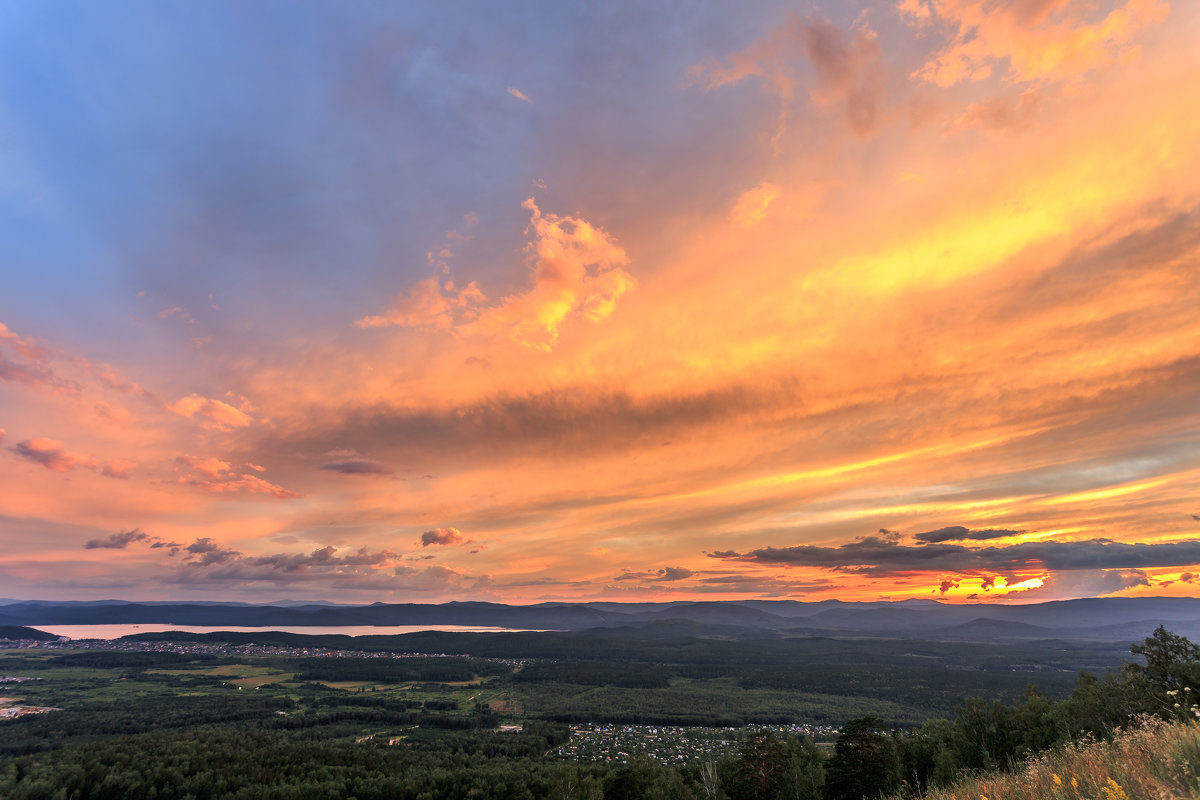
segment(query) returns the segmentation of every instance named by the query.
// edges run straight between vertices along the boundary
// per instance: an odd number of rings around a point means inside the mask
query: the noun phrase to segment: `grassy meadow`
[[[1200,725],[1194,722],[1169,723],[1153,717],[1147,717],[1107,741],[1084,741],[1033,757],[1022,770],[986,776],[965,776],[953,786],[920,793],[927,800],[1191,800],[1200,797]],[[909,787],[910,792],[896,797],[906,800],[917,792],[917,787]]]

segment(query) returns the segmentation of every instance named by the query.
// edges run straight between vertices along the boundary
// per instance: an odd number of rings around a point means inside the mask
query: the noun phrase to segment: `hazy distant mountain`
[[[213,626],[325,626],[452,625],[561,630],[612,627],[660,626],[666,623],[686,624],[688,628],[719,627],[723,635],[736,631],[790,635],[919,637],[959,640],[1007,638],[1074,638],[1128,641],[1148,636],[1158,624],[1200,641],[1200,598],[1095,598],[1016,606],[941,603],[933,600],[861,603],[840,601],[680,601],[665,603],[542,603],[523,607],[484,602],[348,605],[283,601],[275,604],[132,602],[110,600],[90,602],[16,601],[0,606],[0,624],[25,626],[59,624],[167,624]]]
[[[1026,623],[981,617],[967,622],[940,629],[935,632],[936,638],[957,640],[990,642],[999,640],[1061,638],[1064,632],[1055,629]]]

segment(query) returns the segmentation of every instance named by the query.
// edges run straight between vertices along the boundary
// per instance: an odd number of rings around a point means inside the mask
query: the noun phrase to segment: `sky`
[[[495,3],[129,2],[0,3],[0,596],[19,599],[392,602],[801,599],[1027,602],[1091,596],[1194,596],[1200,593],[1200,118],[1193,89],[1200,84],[1200,5],[1179,0],[907,0],[872,3]]]

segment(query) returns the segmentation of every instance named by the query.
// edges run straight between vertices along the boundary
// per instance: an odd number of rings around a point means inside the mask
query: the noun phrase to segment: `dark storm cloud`
[[[251,555],[221,545],[206,536],[170,555],[182,554],[182,560],[168,580],[175,583],[190,584],[262,583],[276,585],[319,585],[330,589],[393,590],[401,589],[422,592],[436,592],[449,588],[482,589],[491,583],[487,575],[467,575],[443,566],[412,567],[402,564],[403,556],[390,550],[372,551],[365,547],[342,551],[331,545],[306,552]]]
[[[365,547],[347,555],[338,556],[336,547],[329,546],[307,553],[291,553],[252,557],[244,557],[239,560],[252,567],[265,567],[286,572],[299,572],[314,568],[356,567],[365,566],[371,567],[391,564],[399,555],[388,550],[371,553]]]
[[[257,556],[248,556],[239,551],[224,547],[206,537],[197,540],[183,549],[188,568],[206,568],[218,565],[242,567],[260,574],[267,570],[288,573],[306,572],[312,570],[336,570],[342,568],[377,567],[390,565],[399,558],[398,554],[389,550],[373,552],[364,547],[343,555],[338,555],[338,548],[331,546],[316,549],[309,553],[280,553]]]
[[[79,468],[90,470],[111,478],[126,479],[136,463],[116,459],[102,460],[84,454],[67,451],[62,442],[43,437],[18,442],[12,451],[21,457],[38,464],[53,472],[69,472]]]
[[[122,531],[101,539],[91,539],[84,545],[84,549],[125,549],[130,543],[144,541],[152,538],[137,528],[127,531]],[[163,546],[156,542],[152,546]]]
[[[371,553],[362,549],[347,556],[338,556],[330,552],[333,548],[322,548],[307,554],[279,554],[257,557],[244,557],[239,554],[222,563],[189,563],[180,566],[168,580],[175,583],[191,585],[264,584],[279,587],[290,586],[318,586],[324,589],[348,589],[368,591],[397,591],[438,594],[448,591],[486,591],[493,583],[488,575],[469,575],[443,566],[413,567],[393,563],[394,553]]]
[[[21,457],[39,464],[50,470],[62,472],[71,470],[86,460],[69,453],[62,448],[61,443],[50,440],[39,439],[23,441],[16,444],[12,451]]]
[[[691,570],[680,567],[666,567],[657,571],[658,580],[673,581],[688,578],[695,573]]]
[[[987,540],[1014,536],[1025,532],[1018,530],[996,529],[970,530],[961,526],[950,526],[941,529],[915,534],[913,539],[927,543],[938,543],[948,541],[979,540]]]
[[[659,582],[669,582],[681,580],[691,577],[696,573],[692,570],[681,567],[666,567],[656,570],[652,570],[644,572],[624,572],[614,580],[635,580]]]
[[[953,544],[906,545],[870,536],[836,547],[801,545],[780,548],[768,547],[744,553],[720,551],[709,554],[712,558],[791,566],[806,566],[881,576],[918,571],[979,572],[1004,572],[1032,568],[1055,570],[1135,569],[1200,564],[1200,540],[1156,544],[1126,543],[1101,539],[1067,542],[1046,541],[974,548]]]
[[[426,547],[433,545],[451,546],[464,543],[464,538],[460,531],[452,527],[446,528],[439,528],[423,532],[421,536],[421,546]]]
[[[188,554],[184,557],[190,560],[195,559],[193,563],[200,566],[206,566],[225,563],[240,557],[240,553],[236,551],[222,546],[209,537],[203,537],[182,549]]]
[[[382,463],[366,459],[356,459],[323,464],[318,467],[319,470],[331,471],[349,475],[388,475],[393,474],[393,469]]]
[[[298,573],[313,571],[333,571],[390,566],[400,559],[400,555],[390,550],[371,551],[364,547],[339,555],[336,546],[326,546],[307,553],[279,553],[257,556],[249,556],[240,551],[222,545],[209,537],[198,538],[189,545],[166,541],[136,529],[122,531],[101,539],[87,541],[85,548],[126,549],[131,543],[145,543],[152,549],[170,548],[169,557],[176,557],[182,553],[183,569],[207,571],[219,566],[229,569],[240,569],[261,576],[269,572]]]

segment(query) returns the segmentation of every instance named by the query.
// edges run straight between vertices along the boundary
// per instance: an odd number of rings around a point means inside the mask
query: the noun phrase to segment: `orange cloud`
[[[105,401],[99,401],[95,407],[96,411],[100,416],[116,425],[126,425],[132,420],[132,413],[127,409],[122,407],[114,406]]]
[[[32,360],[40,360],[48,356],[48,349],[43,345],[30,338],[20,336],[7,327],[4,323],[0,323],[0,342],[4,343],[25,358]]]
[[[1021,128],[1029,124],[1044,104],[1042,95],[1036,89],[1028,89],[1015,98],[1000,96],[969,104],[960,116],[949,126],[951,130],[969,128],[980,128],[991,131],[1001,131]]]
[[[365,317],[354,323],[358,327],[430,327],[456,331],[464,335],[506,336],[535,349],[549,350],[557,339],[560,327],[570,319],[578,316],[595,323],[611,315],[619,298],[637,286],[634,277],[620,267],[629,263],[627,255],[606,232],[578,218],[544,214],[531,197],[522,204],[532,214],[529,229],[534,238],[528,245],[533,286],[523,293],[508,296],[489,308],[477,305],[487,300],[474,282],[459,290],[451,280],[443,283],[434,277],[419,281],[410,291],[397,297],[385,315]]]
[[[94,462],[89,456],[68,452],[63,449],[63,442],[43,437],[33,439],[20,442],[13,448],[17,454],[31,461],[38,463],[52,471],[61,472],[71,471],[78,466],[86,466]]]
[[[197,418],[202,426],[222,430],[245,427],[250,425],[254,419],[245,410],[233,406],[223,401],[205,397],[193,393],[178,400],[174,403],[168,404],[167,408],[177,414],[190,419]]]
[[[421,536],[421,546],[426,547],[433,545],[440,545],[447,546],[458,545],[464,543],[464,538],[460,531],[455,528],[438,528],[433,530],[425,531]]]
[[[462,320],[471,319],[479,313],[474,305],[487,300],[474,281],[459,290],[452,281],[442,281],[435,276],[418,281],[411,289],[395,298],[384,315],[363,317],[354,323],[356,327],[369,328],[396,326],[407,327],[429,327],[446,330],[452,329]]]
[[[946,2],[918,4],[909,0],[899,6],[911,24],[921,27],[943,25],[952,32],[951,44],[913,73],[913,77],[944,87],[964,81],[983,81],[1007,61],[1007,77],[1019,82],[1073,79],[1088,72],[1125,61],[1137,53],[1133,40],[1145,29],[1161,24],[1169,13],[1170,5],[1160,0],[1131,0],[1096,19],[1097,4],[1075,0],[1046,0],[998,5],[977,0],[950,0]]]
[[[104,476],[124,479],[129,478],[133,468],[137,466],[136,462],[119,459],[109,459],[101,462],[100,471]]]
[[[262,494],[268,494],[281,499],[298,498],[299,494],[271,483],[256,475],[234,472],[231,464],[216,458],[200,458],[184,454],[175,459],[177,463],[190,469],[193,473],[176,479],[178,483],[198,488],[216,495],[244,492]]]
[[[214,458],[200,458],[188,455],[176,457],[176,462],[189,467],[207,478],[215,479],[231,470],[231,465],[227,462]]]
[[[742,227],[751,227],[759,223],[766,217],[769,208],[779,195],[782,188],[777,184],[765,182],[754,188],[743,192],[730,212],[730,221]]]
[[[81,392],[81,385],[76,381],[61,377],[49,365],[52,354],[48,348],[32,339],[20,336],[0,322],[0,344],[9,349],[17,356],[17,360],[11,360],[0,350],[0,380],[21,383],[31,387],[48,389],[56,394],[77,395]]]
[[[532,100],[517,88],[509,86],[505,89],[510,95],[526,103],[532,104]]]

